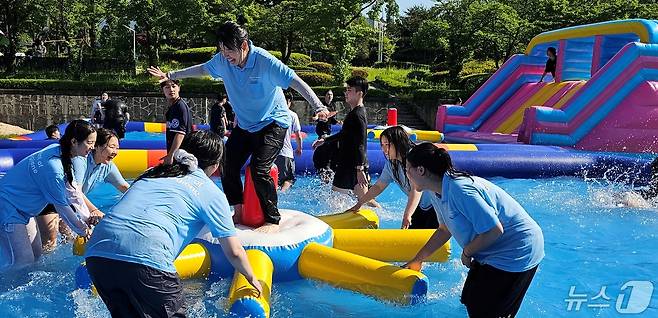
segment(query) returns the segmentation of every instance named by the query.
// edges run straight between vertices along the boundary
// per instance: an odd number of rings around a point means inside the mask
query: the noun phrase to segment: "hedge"
[[[323,62],[311,62],[307,65],[310,67],[314,68],[319,72],[330,74],[332,73],[333,65],[329,63]]]
[[[198,63],[205,62],[209,60],[215,55],[216,51],[216,47],[201,47],[199,48],[193,48],[181,50],[177,50],[172,52],[162,52],[160,56],[164,59],[174,60],[179,62],[186,63],[192,62],[193,63]]]
[[[368,73],[367,69],[363,68],[353,67],[351,70],[351,75],[354,76],[358,76],[367,79],[369,74]]]
[[[41,79],[0,79],[0,89],[23,89],[38,90],[55,93],[89,92],[108,91],[147,92],[160,92],[161,89],[158,83],[150,80],[146,81],[85,81],[63,80]],[[183,93],[211,93],[224,90],[223,83],[206,79],[183,79],[181,83]]]
[[[302,72],[298,73],[299,77],[303,79],[308,85],[313,86],[327,86],[334,81],[334,76],[324,73],[316,72]]]
[[[100,91],[143,92],[162,92],[158,83],[150,80],[146,81],[84,81],[41,79],[0,79],[0,89],[19,89],[43,91],[49,94],[64,94],[79,93],[96,95]],[[181,82],[182,93],[183,97],[187,93],[212,94],[225,90],[222,82],[205,79],[183,79]],[[318,74],[321,76],[329,76],[331,79],[323,84],[315,85],[308,82],[307,79],[303,79],[311,85],[318,96],[324,96],[327,90],[332,89],[336,95],[342,95],[345,89],[343,86],[329,86],[333,77],[323,73],[300,73],[302,78],[308,74]],[[368,97],[373,98],[381,98],[390,97],[386,91],[373,89],[369,90]]]
[[[288,61],[287,65],[294,66],[308,66],[310,62],[311,64],[311,57],[305,54],[299,53],[292,52],[294,53],[291,53],[289,61]],[[280,60],[282,59],[282,55],[280,51],[269,50],[271,51],[267,51],[270,53],[278,59]]]

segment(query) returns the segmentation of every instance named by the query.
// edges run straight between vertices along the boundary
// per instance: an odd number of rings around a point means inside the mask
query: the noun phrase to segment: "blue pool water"
[[[619,190],[617,186],[591,180],[560,178],[537,180],[513,180],[498,178],[492,180],[516,198],[538,222],[544,231],[546,256],[526,297],[518,317],[620,317],[615,307],[621,286],[628,281],[651,281],[658,290],[658,210],[617,207],[611,193]],[[313,281],[299,281],[275,284],[272,296],[272,317],[466,317],[466,311],[458,300],[467,271],[459,261],[460,249],[453,241],[453,255],[447,263],[426,264],[424,271],[430,282],[427,300],[419,305],[406,307],[388,303]],[[75,290],[73,271],[83,259],[71,255],[71,245],[63,245],[28,268],[0,275],[0,317],[110,317],[100,299],[91,296],[85,291]],[[352,199],[334,194],[314,177],[301,177],[291,191],[280,196],[280,207],[302,210],[315,215],[331,213],[343,210],[353,204]],[[194,280],[184,282],[189,317],[224,317],[230,278],[219,281]],[[405,196],[395,187],[390,187],[378,199],[386,208],[378,212],[383,228],[399,228],[401,212],[406,202]],[[119,193],[107,184],[90,193],[90,198],[106,211],[119,197]],[[569,293],[573,285],[577,294],[585,295],[587,299],[578,311],[567,309]],[[639,317],[658,317],[658,291],[654,291],[649,306]],[[605,287],[606,298],[592,300]],[[610,306],[602,308],[587,307],[595,304]]]

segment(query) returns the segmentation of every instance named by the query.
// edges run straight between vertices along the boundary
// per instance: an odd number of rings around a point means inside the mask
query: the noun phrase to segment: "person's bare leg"
[[[69,227],[62,218],[59,218],[59,233],[62,234],[65,241],[69,242],[75,239],[76,235]]]
[[[286,192],[292,185],[293,184],[289,181],[285,181],[281,187],[280,191],[282,192]]]
[[[52,251],[57,245],[58,232],[59,222],[59,218],[58,214],[45,214],[47,215],[36,216],[36,221],[39,231],[41,239],[42,245],[43,250],[47,252]]]

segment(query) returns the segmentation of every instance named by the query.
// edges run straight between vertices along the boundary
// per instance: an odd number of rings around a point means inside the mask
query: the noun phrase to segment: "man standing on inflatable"
[[[262,230],[268,232],[276,229],[280,219],[277,203],[276,185],[269,173],[273,163],[282,148],[286,131],[291,123],[282,89],[290,87],[300,93],[312,106],[319,118],[326,118],[328,113],[327,109],[307,84],[291,69],[265,50],[252,44],[245,29],[236,23],[229,21],[220,26],[217,32],[219,52],[210,61],[181,70],[165,73],[157,67],[149,67],[147,72],[163,80],[205,76],[209,75],[215,78],[222,78],[238,122],[227,141],[226,164],[222,174],[222,184],[230,205],[234,207],[235,219],[240,220],[243,204],[243,189],[239,171],[251,155],[250,171],[253,177],[254,187],[264,213],[266,225]]]

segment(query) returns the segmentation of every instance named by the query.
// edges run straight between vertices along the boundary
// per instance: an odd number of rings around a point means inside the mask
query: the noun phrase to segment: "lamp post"
[[[126,28],[131,31],[132,31],[133,35],[133,58],[135,62],[137,60],[136,55],[136,33],[135,29],[130,27],[126,25],[122,25]]]

